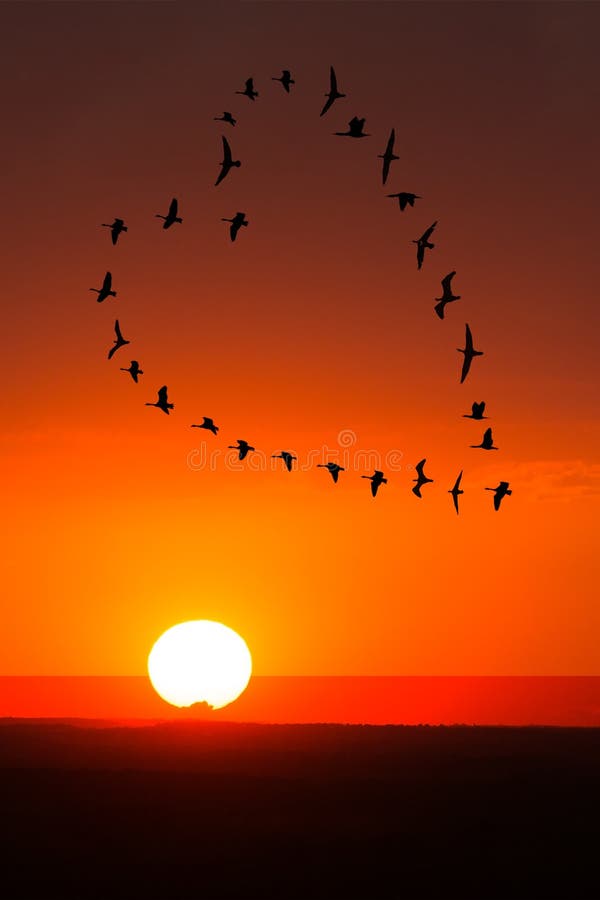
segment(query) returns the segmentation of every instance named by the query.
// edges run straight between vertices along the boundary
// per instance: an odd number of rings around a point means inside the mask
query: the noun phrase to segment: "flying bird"
[[[448,491],[452,496],[454,507],[458,515],[459,513],[459,504],[458,497],[464,493],[460,486],[463,473],[462,469],[452,489]]]
[[[379,470],[374,470],[373,476],[361,476],[361,478],[366,479],[371,481],[371,492],[373,497],[376,497],[378,489],[381,484],[387,484],[387,480],[384,476],[383,472]]]
[[[287,93],[290,93],[290,85],[295,83],[291,76],[290,70],[283,70],[281,77],[273,77],[272,80],[279,81],[282,85],[284,89]]]
[[[229,445],[227,449],[233,449],[238,451],[238,456],[239,460],[243,460],[250,451],[255,451],[255,447],[249,445],[247,441],[241,439],[237,439],[237,445]]]
[[[424,458],[414,467],[418,475],[418,478],[412,480],[416,482],[416,483],[412,490],[412,491],[418,498],[422,498],[421,491],[421,487],[428,483],[433,482],[433,479],[428,478],[424,473],[424,465],[426,462],[426,458]]]
[[[135,383],[138,383],[138,377],[143,374],[143,370],[140,369],[139,362],[135,360],[132,360],[129,368],[125,368],[121,367],[120,371],[128,372],[131,376]]]
[[[483,352],[474,349],[472,335],[469,325],[466,324],[465,349],[457,348],[458,352],[464,353],[464,359],[461,374],[460,384],[462,384],[465,380],[470,369],[472,361],[476,356],[483,355]]]
[[[108,356],[109,361],[119,348],[130,343],[130,341],[123,338],[120,328],[118,318],[115,321],[114,329],[116,337],[113,347],[109,351]]]
[[[117,293],[112,288],[112,277],[111,272],[107,271],[104,277],[102,287],[99,289],[90,288],[89,290],[98,294],[97,301],[99,303],[104,301],[108,296],[116,297]]]
[[[395,137],[395,129],[392,129],[387,144],[384,154],[377,155],[383,160],[382,173],[382,183],[385,184],[388,176],[391,162],[400,158],[393,153]]]
[[[292,469],[292,461],[298,458],[292,455],[289,451],[281,451],[281,453],[272,455],[273,458],[279,458],[283,459],[285,466],[290,473]]]
[[[245,213],[241,212],[237,212],[233,218],[222,218],[221,220],[231,223],[230,226],[230,237],[231,241],[235,241],[240,227],[246,227],[250,223],[245,218]]]
[[[232,168],[241,166],[241,162],[238,160],[233,160],[229,143],[223,135],[222,139],[223,145],[223,151],[224,157],[221,163],[221,170],[217,179],[215,186],[219,185],[224,179]]]
[[[437,221],[435,221],[422,235],[419,239],[411,241],[417,244],[417,267],[420,271],[423,263],[425,249],[433,249],[435,245],[428,240],[437,225]]]
[[[237,121],[230,112],[224,111],[221,117],[212,117],[217,121],[222,121],[227,123],[235,127]]]
[[[174,404],[168,402],[167,389],[166,385],[159,389],[158,394],[158,398],[156,403],[151,403],[147,402],[145,405],[149,406],[153,406],[158,408],[162,410],[165,414],[169,415],[169,411],[174,408]]]
[[[451,284],[452,280],[456,273],[454,270],[442,279],[441,283],[443,291],[443,294],[441,298],[434,298],[437,302],[434,308],[436,313],[440,319],[444,319],[444,310],[446,305],[457,300],[461,299],[461,295],[455,295],[452,293]]]
[[[245,87],[244,91],[236,91],[235,93],[247,96],[250,100],[254,101],[258,94],[254,89],[253,78],[248,78],[245,82]]]
[[[507,495],[511,495],[513,490],[509,490],[509,482],[501,481],[497,488],[492,488],[486,487],[485,490],[491,491],[495,493],[494,501],[494,507],[496,511],[498,511],[503,498]]]
[[[209,417],[203,417],[203,422],[200,424],[192,424],[191,427],[198,428],[202,428],[211,431],[214,435],[218,435],[219,427],[215,425],[213,419]]]
[[[486,429],[484,433],[483,438],[481,444],[477,445],[469,445],[473,448],[480,448],[486,450],[498,450],[498,448],[493,445],[492,427]]]
[[[182,223],[182,218],[178,217],[178,201],[174,197],[171,201],[168,212],[166,216],[159,214],[155,216],[164,220],[163,229],[168,229],[174,223]]]
[[[486,404],[484,400],[479,403],[475,401],[472,405],[472,410],[471,414],[463,414],[463,417],[471,418],[475,420],[481,420],[489,418],[483,415]]]
[[[334,135],[341,136],[346,136],[354,138],[363,138],[361,137],[371,136],[363,131],[366,120],[365,118],[360,119],[355,116],[348,122],[349,130],[345,132],[335,132]]]
[[[112,244],[115,246],[122,231],[127,233],[128,229],[124,224],[124,220],[120,218],[116,218],[112,224],[102,223],[102,227],[106,227],[111,229],[111,236]]]
[[[326,464],[317,464],[317,467],[323,467],[327,469],[331,475],[334,483],[338,483],[339,471],[345,471],[344,467],[342,467],[335,463],[330,462]]]
[[[337,80],[333,65],[330,68],[330,88],[329,93],[325,95],[328,98],[320,114],[320,117],[324,115],[331,107],[336,100],[347,96],[343,93],[339,93],[337,86]]]
[[[420,196],[413,193],[407,192],[400,192],[387,195],[387,197],[392,198],[398,198],[400,210],[404,211],[407,205],[414,207],[414,203],[415,199],[423,199]]]

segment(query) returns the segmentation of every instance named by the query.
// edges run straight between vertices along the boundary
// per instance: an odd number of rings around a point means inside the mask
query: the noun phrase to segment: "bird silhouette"
[[[120,371],[128,372],[131,376],[134,382],[138,383],[138,377],[143,374],[143,370],[140,369],[139,362],[135,360],[132,360],[129,368],[125,368],[121,367]]]
[[[349,130],[345,132],[335,132],[334,135],[341,136],[346,136],[354,138],[362,138],[370,135],[364,132],[363,130],[366,119],[364,118],[360,119],[356,117],[353,117],[348,124],[349,126]]]
[[[411,241],[417,245],[417,267],[420,271],[423,263],[425,249],[433,249],[435,245],[428,240],[437,225],[437,221],[435,221],[422,235],[419,239]]]
[[[494,501],[494,507],[496,511],[498,511],[503,498],[507,495],[512,495],[512,490],[509,490],[509,482],[501,481],[497,488],[492,488],[486,487],[485,490],[491,491],[495,493]]]
[[[486,429],[484,433],[483,438],[481,444],[477,445],[469,445],[473,448],[480,448],[486,450],[498,450],[498,448],[493,445],[492,427]]]
[[[413,193],[407,192],[400,192],[387,195],[387,197],[392,198],[398,198],[400,210],[404,211],[407,205],[414,207],[414,203],[415,199],[423,199],[420,196]]]
[[[424,466],[426,462],[426,458],[424,458],[414,467],[418,475],[418,478],[412,480],[417,482],[411,491],[419,498],[421,498],[421,487],[428,483],[433,482],[433,479],[428,478],[424,473]]]
[[[464,359],[461,374],[460,384],[462,384],[465,380],[470,369],[472,361],[476,356],[483,355],[483,351],[474,350],[472,334],[469,326],[470,325],[466,324],[465,349],[457,348],[458,352],[464,353]]]
[[[325,95],[328,98],[320,113],[320,117],[326,114],[336,100],[346,97],[345,94],[338,91],[336,74],[332,65],[330,68],[330,88],[329,93]]]
[[[289,451],[281,451],[281,453],[272,455],[272,458],[279,458],[283,459],[285,466],[290,473],[292,469],[292,461],[298,458],[292,455]]]
[[[279,81],[282,85],[284,89],[287,93],[290,93],[290,85],[296,82],[291,78],[291,74],[289,70],[283,69],[281,77],[273,77],[272,80]]]
[[[334,483],[338,483],[339,471],[345,471],[344,467],[342,467],[335,463],[330,462],[326,464],[317,464],[317,467],[323,467],[327,469],[331,475]]]
[[[471,414],[463,414],[463,417],[471,418],[475,420],[481,420],[489,418],[483,415],[485,408],[486,404],[484,400],[479,403],[475,402],[472,405],[472,410]]]
[[[163,229],[168,229],[173,223],[182,223],[182,218],[178,217],[178,201],[174,197],[171,201],[168,212],[166,216],[159,214],[155,216],[164,220],[163,225]]]
[[[213,419],[208,417],[203,417],[203,422],[200,424],[192,424],[191,427],[196,428],[202,428],[211,431],[214,435],[218,435],[219,427],[215,425]]]
[[[158,392],[158,397],[157,402],[153,403],[148,402],[144,405],[153,406],[158,408],[162,410],[165,414],[169,415],[169,411],[174,408],[174,404],[168,402],[167,389],[166,385],[160,388]]]
[[[221,170],[215,184],[215,186],[219,185],[224,179],[232,168],[241,166],[241,162],[238,160],[233,160],[229,143],[225,137],[222,137],[224,158],[221,164]]]
[[[123,338],[120,328],[119,321],[117,318],[115,321],[114,329],[116,337],[113,346],[109,351],[108,356],[109,361],[118,349],[122,348],[121,347],[130,343],[130,341]]]
[[[99,289],[90,288],[89,290],[98,294],[97,301],[99,303],[104,301],[108,296],[116,297],[117,295],[116,291],[112,290],[112,277],[111,272],[107,271],[104,277],[102,287]]]
[[[124,224],[124,220],[120,218],[116,218],[112,224],[102,223],[102,227],[106,227],[111,229],[111,236],[112,244],[115,246],[122,231],[127,233],[128,229]]]
[[[440,319],[444,319],[444,310],[446,305],[459,299],[461,299],[461,295],[455,295],[452,293],[451,284],[452,280],[456,273],[454,270],[442,279],[441,283],[443,290],[443,294],[441,298],[435,298],[437,302],[434,308]]]
[[[245,82],[245,87],[244,91],[236,91],[235,93],[247,96],[250,100],[254,101],[258,94],[254,89],[253,78],[248,78]]]
[[[230,226],[230,237],[231,241],[235,241],[240,227],[246,227],[250,223],[245,218],[245,213],[241,212],[237,212],[233,218],[222,218],[221,220],[231,223]]]
[[[251,451],[255,451],[255,447],[249,445],[247,441],[241,439],[237,439],[237,445],[229,445],[227,449],[233,449],[238,451],[238,456],[239,460],[243,460],[247,455]]]
[[[381,484],[387,484],[387,480],[384,476],[383,472],[379,470],[374,470],[373,476],[366,476],[362,475],[361,478],[366,479],[371,481],[371,485],[370,489],[373,497],[376,497],[378,489]]]
[[[459,504],[458,497],[464,493],[460,486],[463,473],[462,469],[452,489],[448,491],[452,496],[454,507],[458,515],[459,513]]]
[[[212,117],[217,121],[222,121],[230,124],[235,127],[237,121],[230,112],[224,111],[221,117]]]
[[[391,162],[400,158],[394,154],[393,151],[395,139],[395,129],[392,129],[385,150],[383,154],[377,156],[383,160],[382,173],[382,183],[385,184],[388,176]]]

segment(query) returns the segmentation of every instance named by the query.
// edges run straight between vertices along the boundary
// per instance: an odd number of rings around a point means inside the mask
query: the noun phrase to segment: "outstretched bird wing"
[[[392,129],[387,143],[385,152],[383,157],[391,157],[393,154],[393,150],[395,139],[395,129]]]
[[[104,278],[102,288],[103,292],[107,292],[111,290],[112,281],[112,277],[111,272],[107,271]]]
[[[482,442],[484,446],[492,446],[493,444],[492,428],[490,427],[485,430]]]
[[[166,385],[160,388],[158,392],[158,400],[159,404],[166,405],[168,402],[167,389]]]
[[[471,363],[472,360],[470,356],[465,353],[462,366],[460,383],[462,384],[466,378],[468,373],[470,369]]]
[[[339,470],[337,469],[329,469],[330,473],[335,484],[336,482],[337,484],[339,475]]]
[[[444,315],[445,301],[441,300],[434,306],[435,313],[436,312],[440,319],[444,319]]]
[[[412,492],[419,498],[423,498],[422,497],[419,484],[415,484],[416,485],[412,488]]]
[[[473,348],[473,343],[472,334],[470,328],[468,324],[466,324],[465,341],[465,352],[468,354],[472,354]]]
[[[226,138],[227,137],[222,136],[223,148],[224,157],[223,164],[225,166],[229,166],[232,161],[232,156],[230,146]]]
[[[453,271],[447,275],[442,279],[441,284],[444,292],[444,296],[448,296],[452,294],[451,287],[451,282],[456,273],[457,272]]]
[[[423,472],[424,465],[426,461],[426,458],[423,458],[423,459],[419,461],[415,467],[415,469],[419,477],[420,478],[424,478],[424,470]]]
[[[253,84],[253,78],[248,78],[245,83],[245,87],[248,92],[253,92],[254,89]]]
[[[124,341],[120,328],[119,321],[120,320],[116,319],[114,328],[118,343],[119,342],[120,343]]]
[[[335,95],[338,91],[336,74],[332,65],[330,68],[330,92]]]
[[[424,242],[428,241],[429,238],[433,232],[437,224],[437,219],[423,234],[420,239],[420,241]]]

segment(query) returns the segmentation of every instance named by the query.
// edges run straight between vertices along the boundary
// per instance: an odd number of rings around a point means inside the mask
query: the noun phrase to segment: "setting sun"
[[[218,622],[207,620],[194,620],[175,625],[162,634],[153,646],[148,658],[149,677],[157,693],[170,704],[180,707],[188,707],[195,703],[204,702],[215,709],[223,707],[235,700],[245,689],[250,679],[252,668],[252,659],[245,641],[233,630]]]

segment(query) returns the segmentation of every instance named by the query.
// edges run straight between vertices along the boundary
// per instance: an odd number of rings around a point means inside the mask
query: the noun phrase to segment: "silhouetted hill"
[[[596,896],[597,816],[600,797],[600,729],[295,726],[182,723],[133,728],[3,720],[0,726],[0,786],[2,799],[3,895],[9,898],[322,898],[490,898],[591,898]]]

